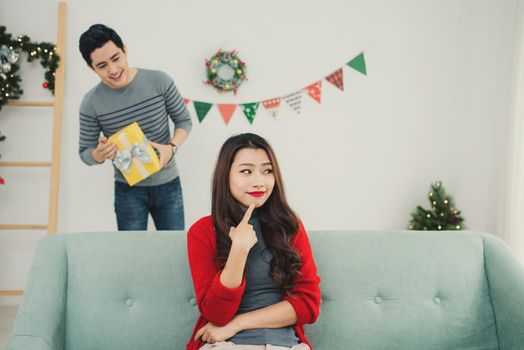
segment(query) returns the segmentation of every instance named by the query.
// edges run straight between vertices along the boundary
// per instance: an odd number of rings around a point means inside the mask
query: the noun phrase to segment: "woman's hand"
[[[220,277],[220,282],[225,286],[229,288],[238,288],[242,283],[245,266],[250,249],[256,244],[257,240],[256,234],[252,226],[248,222],[256,205],[252,203],[246,211],[243,218],[237,226],[230,229],[229,236],[233,242],[225,265]]]
[[[253,202],[248,208],[245,213],[243,218],[239,224],[235,227],[231,227],[229,235],[232,241],[232,247],[248,252],[257,242],[257,237],[252,225],[248,223],[253,211],[256,205]]]
[[[230,322],[226,326],[220,327],[216,326],[209,322],[203,327],[198,330],[195,335],[194,339],[195,341],[201,338],[205,342],[212,344],[218,342],[224,341],[234,336],[237,332],[232,326]]]

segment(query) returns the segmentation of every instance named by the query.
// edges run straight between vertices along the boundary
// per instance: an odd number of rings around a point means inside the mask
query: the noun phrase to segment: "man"
[[[113,29],[101,24],[95,24],[82,34],[79,41],[79,49],[89,68],[100,77],[101,81],[85,95],[80,107],[80,127],[79,150],[81,159],[88,165],[102,164],[107,160],[114,160],[118,148],[106,138],[133,122],[137,122],[150,142],[159,155],[161,170],[132,187],[128,185],[119,170],[115,168],[115,197],[114,206],[119,230],[147,230],[148,214],[151,214],[157,230],[184,230],[184,210],[181,186],[174,155],[188,136],[192,125],[189,113],[172,79],[164,72],[129,67],[127,59],[128,51],[121,38]],[[169,134],[169,118],[174,122],[174,135]]]

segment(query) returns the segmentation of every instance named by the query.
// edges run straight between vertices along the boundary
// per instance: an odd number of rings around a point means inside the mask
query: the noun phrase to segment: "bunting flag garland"
[[[334,85],[342,91],[344,90],[343,81],[343,71],[341,67],[340,69],[339,69],[326,77],[325,79]]]
[[[307,90],[308,91],[308,95],[320,104],[321,102],[321,85],[322,81],[320,80],[308,86],[305,90]]]
[[[260,103],[269,115],[275,119],[278,115],[282,98],[297,114],[301,114],[302,101],[302,97],[304,90],[314,100],[320,104],[322,93],[322,80],[319,80],[293,93],[268,99],[263,101],[248,103],[226,104],[216,103],[218,109],[226,125],[229,123],[238,106],[240,106],[249,123],[253,124]],[[200,124],[207,115],[214,103],[199,101],[195,101],[184,97],[184,103],[187,104],[192,101]],[[363,51],[345,64],[350,68],[355,70],[367,77],[367,68]],[[323,78],[328,81],[341,91],[344,91],[344,75],[343,66]]]
[[[348,62],[347,65],[352,68],[365,75],[367,75],[366,64],[365,65],[364,54],[362,53],[357,56]]]
[[[254,119],[259,105],[258,101],[253,103],[251,103],[241,104],[242,108],[243,111],[250,124],[253,124]]]
[[[202,122],[207,114],[211,108],[213,104],[211,103],[197,101],[193,101],[194,107],[197,114],[198,119],[200,123]]]
[[[270,99],[262,102],[263,105],[265,109],[269,114],[271,116],[276,119],[278,112],[280,106],[281,98],[276,98],[274,99]]]
[[[238,105],[236,104],[217,104],[219,110],[226,125],[228,124],[232,116]]]
[[[298,114],[300,114],[301,108],[302,94],[302,90],[299,91],[291,94],[290,94],[284,97],[284,99],[289,106]]]

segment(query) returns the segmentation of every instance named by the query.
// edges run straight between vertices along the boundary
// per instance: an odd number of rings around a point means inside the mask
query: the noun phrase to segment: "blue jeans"
[[[146,187],[134,186],[132,187],[125,183],[115,181],[115,200],[114,204],[117,220],[118,230],[124,231],[128,231],[132,230],[141,231],[147,230],[148,216],[150,212],[157,230],[184,230],[184,212],[183,199],[180,178],[178,177],[173,180],[162,185]]]

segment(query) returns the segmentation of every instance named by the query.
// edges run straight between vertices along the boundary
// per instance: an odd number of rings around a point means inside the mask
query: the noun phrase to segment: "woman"
[[[319,279],[308,239],[303,225],[287,203],[279,167],[272,148],[262,137],[254,134],[242,134],[228,139],[221,148],[214,173],[212,195],[212,214],[197,221],[188,232],[188,256],[200,314],[187,350],[265,349],[268,344],[273,349],[307,350],[311,348],[304,334],[303,324],[315,322],[319,314],[320,298]]]

